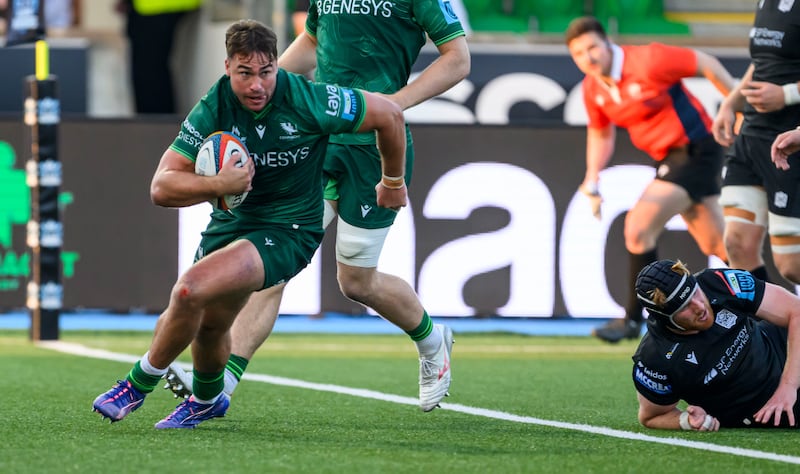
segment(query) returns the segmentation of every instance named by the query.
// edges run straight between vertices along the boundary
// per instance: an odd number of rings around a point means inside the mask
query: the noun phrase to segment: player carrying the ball
[[[230,25],[225,36],[226,50],[225,73],[188,114],[177,137],[163,155],[151,183],[151,198],[156,205],[167,207],[185,207],[227,195],[250,192],[240,207],[227,211],[215,210],[197,251],[196,262],[178,280],[172,290],[169,305],[159,318],[150,348],[121,381],[95,399],[92,409],[114,423],[140,407],[146,395],[154,390],[170,364],[191,344],[194,369],[193,396],[181,402],[173,412],[156,424],[156,428],[192,428],[202,421],[225,415],[230,399],[223,391],[223,373],[230,354],[230,326],[252,293],[267,288],[280,288],[309,263],[323,237],[323,161],[329,134],[376,131],[383,175],[375,186],[378,206],[397,210],[406,205],[408,195],[402,178],[405,174],[406,136],[402,109],[390,100],[357,89],[307,81],[304,77],[277,68],[277,38],[273,31],[255,20],[242,20]],[[205,137],[219,130],[234,132],[247,146],[251,159],[239,169],[232,160],[214,176],[195,175],[195,156]]]
[[[353,87],[383,94],[406,109],[445,92],[466,77],[470,69],[470,54],[462,25],[448,3],[434,0],[400,0],[375,4],[379,12],[372,14],[345,8],[332,8],[328,2],[311,2],[304,32],[297,37],[279,58],[280,67],[296,73],[308,74],[314,71],[316,81]],[[426,413],[434,410],[449,392],[451,381],[451,351],[454,340],[452,330],[444,324],[434,324],[411,285],[399,277],[377,269],[383,246],[398,213],[377,206],[373,181],[382,176],[373,133],[335,135],[331,137],[324,166],[326,178],[324,226],[336,220],[336,249],[337,279],[343,296],[372,309],[384,319],[406,333],[415,346],[419,360],[419,408]],[[232,394],[255,351],[267,340],[278,316],[281,288],[255,293],[232,327],[232,354],[225,373],[225,391]],[[439,56],[409,83],[411,69],[428,37],[436,47]],[[167,379],[175,394],[185,396],[192,384],[190,374],[173,364]],[[397,185],[410,185],[415,157],[411,133],[407,130],[407,173],[403,176],[392,176]]]

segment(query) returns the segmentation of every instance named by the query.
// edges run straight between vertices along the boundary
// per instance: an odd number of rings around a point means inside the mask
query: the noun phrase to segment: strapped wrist
[[[689,415],[688,411],[682,411],[679,418],[679,424],[681,429],[684,430],[694,430],[689,421]]]
[[[794,105],[800,103],[800,90],[798,90],[797,83],[793,82],[782,86],[784,97],[784,101],[785,105]]]
[[[393,177],[382,174],[381,184],[388,189],[401,189],[405,184],[404,176]]]

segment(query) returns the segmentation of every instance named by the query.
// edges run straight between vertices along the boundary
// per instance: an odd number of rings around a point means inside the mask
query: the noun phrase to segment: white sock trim
[[[144,354],[140,360],[140,366],[142,370],[146,373],[150,375],[158,376],[162,376],[166,374],[168,368],[160,369],[155,367],[150,363],[149,358],[149,351]]]

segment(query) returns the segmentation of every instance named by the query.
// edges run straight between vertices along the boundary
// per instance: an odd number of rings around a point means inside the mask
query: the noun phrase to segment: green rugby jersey
[[[313,4],[309,11],[306,23],[306,31],[317,38],[316,56],[317,64],[315,79],[320,82],[336,84],[386,94],[392,94],[406,85],[414,63],[426,41],[426,34],[438,46],[465,34],[462,26],[447,0],[312,0]],[[342,143],[375,143],[374,133],[365,133],[357,136],[343,137],[332,137],[331,142]]]
[[[255,165],[252,189],[243,203],[231,212],[237,216],[272,224],[320,225],[322,215],[322,167],[329,134],[353,132],[359,128],[365,116],[365,101],[361,91],[325,84],[315,84],[298,75],[279,70],[274,94],[270,102],[262,111],[255,113],[243,107],[231,89],[229,76],[223,76],[194,107],[183,122],[179,133],[170,148],[193,161],[204,139],[215,131],[229,131],[239,136],[246,145]]]

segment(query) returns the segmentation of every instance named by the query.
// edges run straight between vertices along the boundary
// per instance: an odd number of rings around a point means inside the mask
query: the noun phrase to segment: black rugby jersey
[[[749,47],[754,69],[753,79],[781,85],[800,81],[800,0],[763,0],[758,3],[753,27],[750,32]],[[767,113],[758,113],[747,103],[745,109],[745,120],[741,133],[747,135],[763,136],[772,140],[776,134],[797,127],[800,115],[800,104],[785,107],[778,111]]]
[[[633,357],[633,379],[636,390],[651,402],[660,405],[669,405],[683,400],[690,404],[700,406],[717,418],[724,427],[749,426],[752,422],[752,417],[774,393],[780,380],[786,358],[786,330],[754,316],[764,296],[765,283],[745,271],[728,269],[707,269],[695,275],[699,286],[707,296],[715,316],[715,323],[707,330],[693,335],[682,335],[672,332],[654,318],[648,319],[648,329]]]

